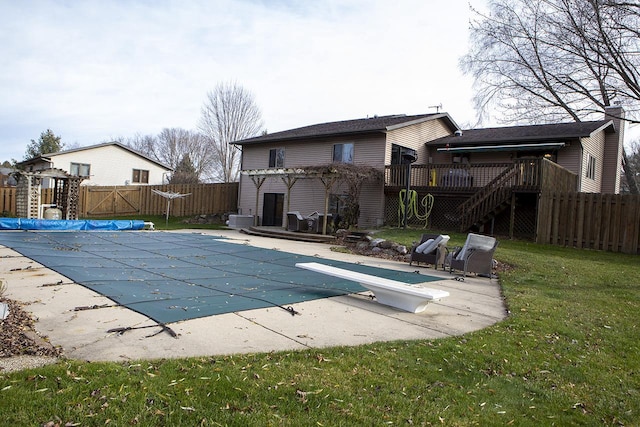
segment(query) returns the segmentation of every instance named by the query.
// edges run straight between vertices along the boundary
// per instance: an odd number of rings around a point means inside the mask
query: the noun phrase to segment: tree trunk
[[[640,194],[637,181],[636,181],[634,172],[630,166],[629,163],[626,152],[623,148],[623,168],[628,185],[630,194]]]

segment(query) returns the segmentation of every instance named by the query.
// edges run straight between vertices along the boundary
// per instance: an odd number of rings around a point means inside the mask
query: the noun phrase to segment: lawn
[[[499,276],[510,317],[492,327],[462,336],[436,340],[402,341],[354,347],[338,347],[319,350],[119,363],[88,363],[68,361],[33,370],[0,375],[0,423],[4,425],[108,425],[363,425],[509,425],[528,426],[555,425],[640,425],[640,336],[637,325],[640,308],[640,258],[636,256],[556,247],[502,239],[495,257],[508,267]],[[418,239],[421,230],[385,230],[376,235],[409,244]],[[452,245],[463,243],[464,235],[452,235]]]
[[[170,216],[167,219],[165,215],[128,215],[130,216],[114,217],[109,217],[109,219],[136,220],[142,220],[146,222],[153,222],[155,230],[176,230],[188,228],[191,229],[227,229],[226,224],[218,223],[205,223],[201,224],[195,223],[186,223],[186,221],[193,221],[196,217],[182,217]],[[99,218],[90,218],[94,220]]]

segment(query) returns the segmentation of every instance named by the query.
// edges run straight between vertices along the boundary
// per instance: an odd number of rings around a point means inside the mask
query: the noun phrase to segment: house
[[[16,186],[16,181],[12,174],[14,171],[14,169],[10,167],[0,167],[0,187]]]
[[[310,166],[327,165],[334,163],[348,163],[368,165],[383,171],[386,165],[401,164],[403,153],[408,149],[416,150],[419,158],[425,158],[427,151],[425,142],[451,134],[459,128],[447,114],[424,114],[411,116],[400,115],[386,116],[319,124],[238,141],[234,143],[242,147],[241,174],[239,189],[239,213],[246,215],[259,215],[261,225],[283,225],[286,218],[285,206],[302,213],[325,212],[325,194],[327,190],[321,179],[299,179],[293,187],[288,187],[287,177],[290,171]],[[359,227],[381,226],[385,221],[384,182],[366,182],[361,191]],[[329,189],[329,213],[340,213],[346,196],[345,183],[338,183]],[[290,198],[285,202],[285,197],[288,193]]]
[[[46,169],[61,169],[67,171],[70,175],[84,177],[82,185],[112,186],[135,185],[158,185],[166,183],[166,175],[171,172],[171,168],[136,151],[131,148],[117,142],[111,142],[46,154],[21,162],[18,166],[28,172],[33,172]],[[46,188],[51,184],[43,181],[43,187]]]
[[[328,188],[320,177],[305,174],[305,167],[344,162],[372,166],[384,172],[383,182],[365,182],[361,193],[359,227],[373,227],[385,224],[397,224],[399,219],[400,196],[407,185],[418,193],[417,211],[421,209],[427,193],[435,199],[429,220],[433,226],[449,229],[513,228],[514,219],[521,230],[517,234],[529,234],[535,231],[537,195],[545,189],[609,193],[619,193],[624,111],[617,107],[607,110],[602,121],[462,130],[447,113],[385,116],[319,124],[234,142],[242,148],[242,171],[239,189],[239,213],[259,216],[261,225],[281,225],[286,223],[286,210],[325,213],[325,195],[329,193],[328,213],[340,214],[346,195],[344,182]]]

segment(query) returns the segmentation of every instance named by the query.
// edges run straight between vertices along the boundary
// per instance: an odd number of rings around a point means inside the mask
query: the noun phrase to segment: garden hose
[[[406,209],[407,220],[415,216],[420,221],[425,221],[424,229],[428,226],[428,221],[434,202],[434,197],[430,193],[426,195],[421,199],[420,204],[425,213],[422,215],[420,214],[418,206],[418,193],[414,190],[409,190],[409,195],[406,208],[405,203],[407,192],[406,188],[399,192],[399,206],[398,213],[399,225],[405,214],[405,209]]]

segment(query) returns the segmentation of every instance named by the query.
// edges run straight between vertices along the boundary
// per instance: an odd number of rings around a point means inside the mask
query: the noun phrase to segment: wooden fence
[[[172,200],[170,204],[170,216],[186,216],[208,214],[221,214],[237,211],[238,183],[217,183],[215,184],[187,184],[144,186],[80,186],[78,213],[81,218],[95,218],[113,216],[140,215],[161,215],[166,213],[167,205],[167,199],[151,191],[156,190],[168,193],[190,194],[188,196]],[[0,212],[4,215],[16,215],[16,187],[0,187]],[[43,204],[51,203],[53,195],[51,189],[43,189],[41,195]]]
[[[8,216],[10,215],[15,216],[16,210],[16,187],[0,187],[0,214],[3,216]]]
[[[615,195],[611,194],[563,192],[543,192],[540,197],[538,209],[536,242],[571,247],[593,249],[632,254],[640,254],[640,195]]]

